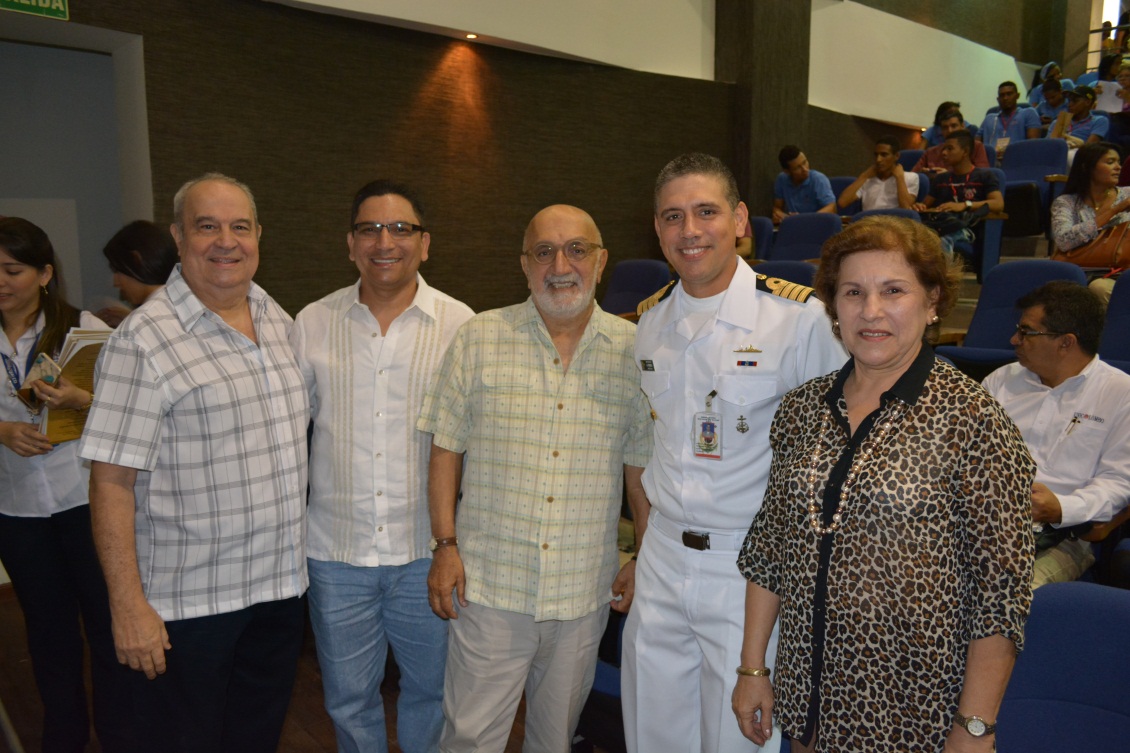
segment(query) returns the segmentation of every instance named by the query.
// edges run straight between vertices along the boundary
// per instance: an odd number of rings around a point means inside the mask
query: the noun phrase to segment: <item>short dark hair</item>
[[[942,121],[951,117],[951,112],[960,109],[960,102],[947,101],[941,103],[937,108],[935,113],[934,124],[939,126]]]
[[[1101,159],[1111,151],[1119,153],[1118,146],[1109,142],[1101,141],[1084,145],[1077,150],[1064,189],[1064,193],[1082,197],[1086,196],[1089,191],[1092,173]]]
[[[998,93],[1001,88],[1007,87],[1011,87],[1019,92],[1019,89],[1016,83],[1012,81],[1004,81],[998,85]]]
[[[361,206],[367,199],[388,195],[397,195],[406,200],[410,205],[417,218],[417,224],[426,227],[427,223],[421,203],[415,191],[406,185],[385,179],[378,179],[367,184],[358,190],[353,199],[349,223],[351,230],[355,222]]]
[[[968,130],[963,128],[955,131],[946,136],[945,141],[956,141],[961,148],[971,155],[972,155],[974,147],[974,139],[972,135]]]
[[[928,292],[937,291],[936,312],[939,318],[946,316],[956,303],[963,276],[962,264],[948,260],[943,252],[939,236],[921,223],[901,217],[886,215],[876,215],[851,223],[841,232],[826,241],[822,249],[820,264],[814,280],[814,287],[830,318],[836,320],[835,301],[843,259],[852,254],[865,251],[882,250],[900,252],[915,273],[918,280]]]
[[[786,145],[779,151],[778,160],[782,170],[787,170],[789,163],[801,155],[801,149],[794,145]]]
[[[654,192],[654,209],[658,213],[660,192],[666,184],[676,179],[689,175],[706,175],[716,177],[722,182],[726,200],[732,211],[741,201],[736,179],[731,170],[720,160],[713,156],[698,152],[693,152],[678,156],[662,168],[657,177]]]
[[[1041,85],[1041,91],[1045,93],[1045,94],[1050,91],[1062,91],[1063,89],[1060,79],[1046,79]]]
[[[1074,335],[1081,349],[1086,355],[1095,356],[1102,336],[1105,317],[1105,308],[1101,299],[1085,285],[1067,281],[1052,281],[1019,298],[1015,305],[1022,311],[1041,305],[1044,309],[1043,326],[1048,331]]]
[[[901,150],[901,145],[896,137],[889,135],[878,138],[875,143],[876,146],[882,145],[886,145],[890,146],[894,154],[898,154]]]
[[[936,123],[939,127],[944,122],[953,118],[958,118],[960,123],[964,126],[964,118],[962,112],[958,109],[955,108],[947,111],[941,114]]]
[[[178,260],[178,252],[174,239],[167,228],[145,220],[137,220],[122,227],[104,246],[103,252],[113,272],[123,274],[147,285],[164,285]]]

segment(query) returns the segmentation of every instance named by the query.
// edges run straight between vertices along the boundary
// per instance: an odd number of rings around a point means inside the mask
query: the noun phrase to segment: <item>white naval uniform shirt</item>
[[[649,501],[662,516],[693,529],[747,529],[765,492],[771,458],[768,438],[770,425],[783,394],[811,379],[840,369],[847,360],[847,354],[833,335],[822,303],[813,298],[802,304],[757,288],[757,275],[745,262],[739,262],[733,279],[723,296],[716,317],[693,334],[686,322],[686,294],[678,283],[671,295],[644,314],[639,323],[635,346],[636,366],[641,369],[642,386],[655,414],[653,455],[642,478]],[[694,456],[691,431],[695,413],[705,410],[705,397],[715,389],[712,411],[721,414],[722,460]],[[739,360],[757,365],[738,365]]]
[[[428,513],[427,482],[431,436],[415,427],[431,378],[459,327],[474,315],[470,307],[431,287],[417,274],[417,291],[410,306],[395,319],[382,337],[379,324],[368,307],[359,301],[359,282],[307,306],[298,315],[290,339],[309,391],[314,431],[311,445],[307,556],[318,561],[344,562],[359,567],[400,566],[430,555],[427,548],[431,533]]]
[[[1066,380],[1055,388],[1049,388],[1031,371],[1017,363],[1001,367],[984,379],[984,387],[1000,402],[1019,429],[1037,465],[1036,482],[1044,483],[1058,497],[1062,510],[1062,520],[1056,527],[1077,525],[1084,522],[1109,520],[1130,503],[1130,375],[1103,362],[1096,356],[1079,374]]]

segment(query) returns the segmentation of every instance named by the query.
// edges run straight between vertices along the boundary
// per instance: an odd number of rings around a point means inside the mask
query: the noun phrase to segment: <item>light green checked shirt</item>
[[[651,453],[651,417],[633,358],[635,326],[596,307],[566,374],[547,330],[531,299],[525,303],[476,315],[459,330],[426,397],[417,428],[432,434],[436,445],[466,455],[455,528],[466,576],[466,599],[488,607],[532,615],[536,621],[577,619],[607,604],[618,563],[617,530],[623,485],[623,465],[645,467]]]

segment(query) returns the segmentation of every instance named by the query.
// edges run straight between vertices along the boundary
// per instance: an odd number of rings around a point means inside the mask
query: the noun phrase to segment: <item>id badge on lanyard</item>
[[[706,396],[705,403],[706,410],[694,414],[692,429],[692,440],[696,457],[718,460],[722,458],[722,446],[723,442],[721,414],[712,410],[712,399],[717,396],[717,390],[713,390]]]

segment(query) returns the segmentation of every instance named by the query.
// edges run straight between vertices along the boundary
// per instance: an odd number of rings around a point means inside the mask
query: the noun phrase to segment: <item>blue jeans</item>
[[[405,753],[436,752],[443,725],[442,698],[447,648],[447,623],[434,614],[428,604],[427,575],[432,561],[423,558],[402,566],[358,567],[343,563],[308,560],[310,583],[309,597],[310,613],[323,680],[326,708],[334,723],[339,753],[388,753],[384,711],[380,690],[389,644],[401,671],[400,690],[397,706],[398,743]]]
[[[947,258],[951,260],[954,258],[956,244],[962,242],[972,243],[976,237],[970,228],[964,228],[964,229],[945,235],[940,236],[943,251]]]

